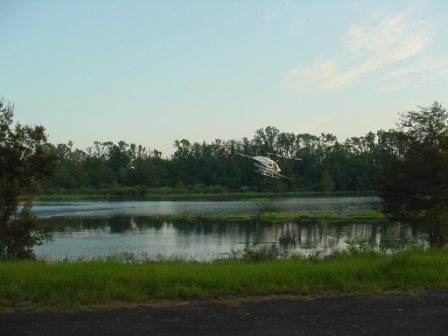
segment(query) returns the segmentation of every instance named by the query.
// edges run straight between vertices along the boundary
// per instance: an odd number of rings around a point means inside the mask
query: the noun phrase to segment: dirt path
[[[448,291],[437,291],[418,295],[395,295],[316,298],[309,301],[270,301],[248,302],[234,306],[207,302],[186,302],[158,308],[141,307],[129,309],[117,309],[105,311],[83,311],[72,313],[39,312],[35,313],[19,312],[0,314],[0,335],[105,335],[109,336],[118,335],[192,335],[196,336],[207,335],[371,335],[448,335]]]

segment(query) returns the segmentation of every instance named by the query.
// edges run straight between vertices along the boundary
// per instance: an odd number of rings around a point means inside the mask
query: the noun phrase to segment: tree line
[[[186,139],[174,141],[174,152],[170,158],[163,158],[160,151],[121,141],[117,143],[109,142],[95,142],[85,150],[74,148],[72,143],[54,145],[48,144],[49,151],[57,158],[54,176],[43,184],[43,191],[53,193],[82,191],[93,192],[100,190],[122,190],[125,186],[143,192],[149,188],[164,190],[201,192],[238,191],[291,191],[295,190],[318,191],[358,191],[375,190],[378,178],[390,163],[402,155],[404,148],[403,139],[396,130],[369,132],[364,136],[352,137],[340,142],[334,134],[323,133],[318,136],[306,133],[298,134],[283,132],[272,126],[257,130],[251,139],[245,137],[240,140],[223,140],[217,139],[211,143],[190,142]],[[283,173],[290,179],[272,179],[256,174],[250,160],[234,155],[238,152],[252,156],[269,154],[301,159],[300,161],[281,158],[277,159]]]

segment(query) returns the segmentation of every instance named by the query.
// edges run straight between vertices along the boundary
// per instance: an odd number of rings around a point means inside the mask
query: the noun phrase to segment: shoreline
[[[352,191],[330,192],[298,191],[293,192],[232,192],[210,193],[197,193],[183,192],[181,193],[147,192],[143,194],[125,195],[107,193],[70,193],[48,194],[33,194],[21,196],[20,199],[25,200],[30,199],[34,201],[51,201],[84,200],[107,200],[112,201],[117,200],[150,201],[211,201],[215,200],[219,201],[230,200],[255,201],[267,201],[275,199],[301,197],[305,198],[312,197],[377,197],[376,191]]]

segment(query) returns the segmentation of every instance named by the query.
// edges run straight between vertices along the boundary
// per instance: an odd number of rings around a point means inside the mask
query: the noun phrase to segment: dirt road
[[[0,314],[0,335],[105,335],[109,336],[118,335],[192,335],[196,336],[207,335],[364,335],[448,335],[448,291],[434,291],[429,293],[414,295],[359,296],[315,298],[308,301],[274,300],[266,301],[246,302],[234,305],[234,300],[227,304],[212,302],[182,302],[156,308],[148,307],[63,313],[49,312],[19,312]]]

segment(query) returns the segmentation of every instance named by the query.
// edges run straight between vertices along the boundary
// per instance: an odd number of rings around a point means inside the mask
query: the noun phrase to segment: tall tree
[[[427,223],[431,228],[431,234],[433,238],[433,243],[441,243],[441,224],[447,220],[448,212],[448,113],[438,102],[434,102],[430,107],[419,107],[419,111],[412,111],[402,115],[398,123],[398,132],[405,144],[405,151],[403,156],[396,159],[385,173],[381,181],[379,192],[384,201],[384,208],[385,212],[396,218],[419,219]]]
[[[9,103],[5,105],[4,100],[0,100],[0,258],[28,258],[33,256],[32,247],[41,243],[50,236],[42,229],[38,220],[31,212],[31,201],[26,202],[23,206],[19,208],[18,196],[27,191],[38,181],[52,174],[55,158],[48,150],[46,135],[43,126],[23,126],[19,124],[13,125],[13,105]]]

